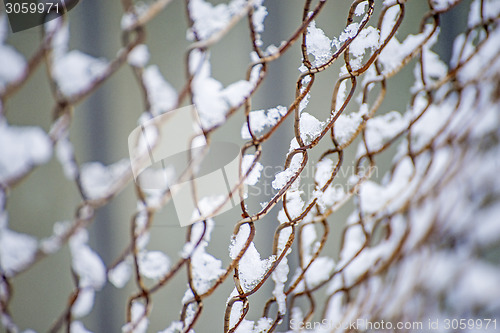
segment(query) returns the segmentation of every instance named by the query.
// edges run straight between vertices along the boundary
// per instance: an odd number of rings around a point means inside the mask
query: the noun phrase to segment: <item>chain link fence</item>
[[[500,114],[500,7],[498,1],[428,0],[417,30],[410,34],[398,33],[404,21],[415,14],[407,10],[407,0],[354,0],[345,16],[345,29],[332,35],[324,33],[335,5],[328,7],[326,0],[304,2],[301,20],[295,22],[295,30],[279,45],[265,45],[261,36],[265,32],[267,10],[263,1],[232,1],[215,5],[202,0],[186,0],[185,9],[190,45],[177,65],[185,67],[182,89],[176,90],[167,81],[181,78],[164,78],[156,66],[149,65],[149,45],[157,41],[147,39],[148,23],[171,6],[169,0],[141,3],[123,0],[122,45],[113,59],[97,59],[77,50],[68,50],[69,36],[67,14],[44,25],[38,49],[26,60],[7,44],[7,17],[2,14],[0,76],[0,243],[2,325],[7,332],[18,332],[24,314],[11,312],[9,305],[16,296],[13,286],[21,275],[36,274],[34,268],[62,250],[70,252],[74,287],[48,331],[88,332],[81,321],[93,308],[95,295],[108,283],[119,289],[130,283],[134,290],[122,307],[126,313],[123,332],[147,332],[154,303],[159,293],[179,275],[187,286],[176,321],[160,323],[165,332],[207,332],[210,321],[221,321],[225,332],[313,331],[318,332],[401,331],[496,331],[500,312],[499,260],[500,222],[499,142]],[[186,242],[176,253],[148,249],[149,236],[159,222],[155,217],[173,199],[170,186],[151,191],[135,182],[128,157],[114,164],[80,163],[70,138],[74,107],[90,97],[123,66],[133,71],[144,109],[136,113],[139,124],[186,105],[195,104],[208,147],[214,136],[243,114],[239,166],[239,181],[225,200],[237,199],[240,218],[233,220],[234,232],[226,241],[229,252],[223,260],[210,253],[211,234],[219,218],[215,214],[186,227]],[[54,157],[63,165],[60,175],[73,181],[82,197],[71,221],[55,223],[53,235],[42,239],[17,231],[8,218],[9,199],[21,182]],[[98,209],[107,206],[128,185],[133,184],[137,209],[130,218],[128,246],[107,267],[89,244],[89,229]],[[8,101],[25,86],[38,68],[45,66],[53,98],[52,120],[48,133],[39,128],[9,124]],[[210,74],[210,51],[238,25],[248,26],[247,46],[252,50],[247,68],[235,68],[242,79],[225,87]],[[253,110],[252,99],[269,76],[273,63],[294,50],[299,61],[293,99],[286,105],[270,105],[264,110]],[[442,17],[461,5],[469,11],[467,22],[454,22],[460,32],[454,40],[450,63],[443,62],[434,50],[442,41],[439,36]],[[265,185],[263,153],[273,149],[270,143],[283,125],[293,129],[288,153],[282,155],[282,166]],[[392,79],[408,67],[412,82],[406,108],[392,112],[383,107]],[[196,213],[201,216],[218,205],[212,198],[198,196],[196,163],[187,169]],[[219,318],[203,317],[205,302],[225,284],[234,289],[218,310]],[[272,254],[264,257],[253,241],[273,228]],[[255,209],[253,189],[270,185],[269,197]],[[153,146],[163,141],[189,148],[194,142],[178,142],[173,138],[153,135]],[[315,83],[321,78],[328,82],[329,96],[315,94]],[[315,99],[332,101],[323,110],[310,110],[307,104]],[[350,211],[347,220],[338,222],[342,208]],[[342,176],[341,172],[352,165],[352,173]],[[261,313],[251,317],[250,305]]]

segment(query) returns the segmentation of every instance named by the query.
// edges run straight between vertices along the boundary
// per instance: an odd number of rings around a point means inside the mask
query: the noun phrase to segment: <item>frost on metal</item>
[[[35,275],[50,257],[62,253],[68,258],[66,275],[74,282],[58,317],[50,319],[50,331],[90,332],[88,323],[106,287],[129,297],[127,303],[115,305],[124,311],[123,322],[115,324],[125,332],[145,332],[160,326],[162,332],[207,332],[215,321],[227,332],[319,332],[342,331],[346,324],[362,319],[366,322],[424,322],[445,318],[470,318],[464,332],[477,330],[478,319],[500,318],[500,270],[497,257],[500,240],[500,160],[500,2],[493,0],[353,1],[345,12],[345,25],[339,29],[331,20],[340,10],[337,3],[306,1],[300,13],[274,13],[265,1],[234,0],[223,2],[189,0],[180,15],[187,15],[186,39],[191,43],[177,65],[184,68],[185,77],[172,77],[168,70],[155,63],[156,40],[148,39],[149,21],[174,8],[169,1],[157,0],[134,5],[123,0],[122,45],[111,59],[70,48],[70,22],[56,18],[43,27],[38,51],[26,57],[12,45],[5,15],[0,16],[0,295],[1,326],[8,332],[46,331],[46,327],[24,327],[23,314],[13,311],[19,276]],[[169,111],[193,103],[199,112],[200,124],[186,124],[199,135],[176,143],[151,126],[137,146],[147,153],[146,144],[186,149],[214,145],[212,139],[226,128],[237,134],[239,183],[228,196],[204,196],[203,188],[192,185],[187,193],[193,205],[187,215],[198,221],[186,228],[185,242],[175,251],[149,244],[161,219],[157,215],[174,199],[170,191],[180,176],[173,167],[163,169],[165,180],[146,190],[133,183],[136,171],[126,156],[109,165],[101,161],[83,161],[72,131],[79,126],[73,115],[74,107],[88,98],[123,67],[131,67],[143,105],[135,114],[139,127],[160,116],[168,122]],[[40,221],[21,223],[11,209],[22,186],[30,186],[30,175],[54,168],[62,181],[75,183],[80,202],[64,222]],[[112,199],[128,188],[134,201],[121,253],[110,262],[96,248],[91,227],[98,209],[112,204]],[[14,96],[29,98],[29,81],[36,70],[45,73],[54,107],[42,124],[20,123],[10,107]],[[213,51],[240,25],[248,29],[247,38],[230,47],[249,49],[246,68],[228,68],[234,80],[221,83]],[[299,77],[295,83],[278,78],[290,99],[253,107],[275,64],[285,55],[296,63],[286,69]],[[221,255],[213,247],[219,217],[209,213],[223,202],[237,199],[239,212],[229,229]],[[449,62],[439,55],[444,14],[457,8],[469,13],[465,22],[453,22],[456,32]],[[266,31],[276,14],[290,15],[282,44],[269,46]],[[170,309],[177,308],[178,318],[167,320],[161,307],[155,307],[164,290],[181,280],[181,298],[168,300]],[[271,193],[257,210],[251,203],[255,190],[266,186]],[[395,78],[403,76],[408,85],[405,96],[393,95]],[[279,130],[289,150],[276,155],[272,143]],[[216,319],[206,314],[207,299],[218,299]],[[281,157],[280,169],[266,163],[266,153]],[[396,110],[385,106],[393,99],[405,99]],[[35,226],[43,223],[54,231],[42,235]],[[192,164],[185,177],[197,178],[199,170]],[[56,188],[31,188],[44,196]],[[320,85],[329,89],[329,96],[316,93]],[[226,42],[224,53],[232,56]],[[417,18],[420,23],[406,30]],[[262,238],[272,243],[262,247]],[[52,272],[55,280],[63,272]]]

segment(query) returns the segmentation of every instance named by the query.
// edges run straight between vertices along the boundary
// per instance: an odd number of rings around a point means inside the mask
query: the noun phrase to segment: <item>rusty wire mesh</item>
[[[224,120],[204,129],[207,140],[238,112],[244,114],[250,139],[241,147],[241,154],[254,156],[251,167],[240,175],[244,179],[260,161],[265,144],[288,119],[293,119],[294,135],[289,153],[283,159],[283,172],[289,172],[284,184],[258,212],[251,212],[247,207],[244,189],[240,186],[241,220],[234,221],[233,246],[241,237],[243,242],[235,246],[230,263],[205,288],[200,288],[192,257],[197,248],[210,241],[211,221],[199,222],[187,228],[186,244],[190,244],[189,251],[175,260],[166,273],[150,284],[141,273],[139,239],[155,225],[155,215],[172,197],[168,190],[153,198],[134,183],[138,209],[131,218],[129,247],[105,271],[109,272],[131,257],[136,290],[126,305],[127,331],[143,331],[157,293],[177,275],[187,274],[188,294],[179,306],[179,322],[163,324],[174,332],[203,331],[203,303],[223,284],[234,284],[235,289],[217,320],[224,320],[224,332],[249,332],[312,328],[313,320],[323,322],[323,331],[353,331],[362,330],[330,324],[353,322],[362,317],[369,321],[425,321],[433,316],[478,318],[498,316],[498,307],[493,300],[499,293],[497,284],[490,282],[499,276],[498,268],[485,259],[498,238],[498,232],[490,232],[491,241],[485,243],[473,232],[493,219],[480,213],[498,205],[498,187],[487,185],[498,181],[481,177],[495,172],[489,166],[488,153],[498,148],[498,123],[493,110],[498,111],[500,69],[498,40],[500,16],[493,9],[494,1],[475,1],[472,7],[479,18],[460,25],[463,29],[460,41],[455,43],[454,59],[443,74],[436,73],[433,67],[439,60],[430,55],[439,31],[441,16],[455,7],[461,1],[426,1],[428,8],[415,35],[406,37],[407,44],[395,40],[398,29],[408,15],[406,1],[355,0],[346,16],[346,32],[326,59],[316,59],[310,42],[312,23],[323,15],[326,2],[305,0],[301,22],[296,22],[296,30],[278,47],[264,51],[254,19],[259,3],[245,2],[224,27],[205,38],[200,37],[188,0],[185,11],[195,40],[186,52],[184,85],[171,109],[196,101],[192,86],[198,72],[189,67],[190,56],[196,51],[203,58],[239,21],[247,21],[254,60],[241,73],[252,86],[242,99],[228,108]],[[131,1],[122,0],[123,12],[131,20],[122,33],[123,46],[96,79],[76,93],[68,95],[61,91],[52,74],[54,39],[65,23],[62,19],[44,30],[39,48],[28,61],[22,76],[6,86],[1,95],[2,106],[28,81],[36,69],[45,62],[54,100],[53,119],[49,134],[52,146],[68,139],[73,107],[86,99],[127,63],[128,56],[136,46],[155,42],[146,38],[147,24],[161,12],[169,10],[169,1],[158,0],[140,8]],[[14,271],[2,271],[1,307],[4,327],[10,333],[18,330],[8,306],[14,294],[10,286],[20,273],[29,274],[33,265],[58,250],[80,231],[92,223],[97,209],[108,204],[133,178],[128,166],[100,197],[90,197],[84,188],[76,155],[68,160],[76,171],[75,182],[82,198],[71,224],[50,239],[55,248],[39,245],[31,261]],[[295,98],[273,125],[257,133],[252,126],[252,97],[268,76],[268,68],[295,44],[301,44],[302,67],[295,88]],[[250,283],[242,282],[240,272],[252,268],[239,266],[245,254],[253,245],[256,230],[268,221],[269,212],[276,206],[280,211],[279,224],[274,233],[273,254],[268,260],[265,273]],[[391,78],[409,65],[415,66],[415,81],[407,109],[396,114],[381,110]],[[321,126],[315,134],[308,133],[303,115],[309,99],[322,98],[311,91],[319,75],[329,76],[331,106],[319,113]],[[75,272],[75,286],[60,317],[55,319],[49,331],[70,330],[75,319],[72,309],[83,289]],[[254,294],[274,281],[274,292],[263,306],[262,320],[254,327],[247,315]],[[129,65],[134,72],[148,118],[155,117],[142,66]],[[2,182],[2,209],[7,209],[8,194],[38,166],[34,164]],[[306,194],[300,186],[301,173],[310,165],[317,170],[326,164],[328,176],[315,178],[315,186]],[[334,185],[342,166],[353,162],[355,172],[346,190],[338,190]],[[323,251],[333,232],[341,235],[339,258],[330,266],[332,255]],[[384,181],[370,180],[380,156],[392,161]],[[332,221],[340,209],[350,204],[354,207],[346,224],[332,231]],[[369,31],[376,32],[378,40],[360,53],[349,49],[364,39]],[[287,257],[297,256],[298,270],[293,278],[288,273]],[[485,279],[478,282],[465,272],[475,265],[485,265],[484,271],[471,269]],[[390,47],[389,53],[401,53],[389,61],[383,59],[383,50]],[[345,150],[358,146],[352,161],[346,160]],[[339,76],[329,70],[333,65],[343,67]],[[440,269],[446,277],[440,280],[431,275]],[[469,202],[470,207],[463,211],[455,206]],[[310,161],[313,150],[319,157],[317,161]],[[142,304],[139,311],[133,311],[134,304]],[[476,206],[473,195],[482,197]],[[472,295],[466,294],[469,287],[475,291]]]

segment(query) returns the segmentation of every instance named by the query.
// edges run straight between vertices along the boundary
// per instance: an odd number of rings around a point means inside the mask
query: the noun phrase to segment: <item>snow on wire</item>
[[[187,70],[178,92],[157,65],[150,64],[154,41],[147,39],[148,22],[170,8],[170,1],[158,0],[135,5],[123,0],[122,45],[113,59],[97,58],[76,50],[68,50],[70,37],[68,17],[64,16],[43,26],[39,49],[27,60],[8,42],[7,17],[0,15],[0,307],[2,326],[9,332],[30,331],[11,310],[18,275],[34,273],[33,265],[63,250],[71,256],[69,268],[75,283],[60,316],[52,320],[51,331],[89,332],[82,320],[92,311],[105,284],[124,291],[135,289],[124,306],[127,320],[120,324],[123,332],[148,332],[157,294],[179,275],[187,282],[177,321],[162,322],[163,332],[204,332],[211,319],[204,316],[204,302],[225,284],[232,288],[218,314],[226,332],[300,331],[291,321],[317,332],[331,331],[332,326],[317,323],[349,323],[361,318],[371,321],[421,321],[427,318],[456,318],[465,314],[471,319],[500,316],[500,268],[492,257],[500,241],[500,181],[498,176],[500,149],[500,3],[494,0],[472,0],[467,22],[455,23],[460,32],[455,39],[449,65],[437,55],[442,14],[469,3],[460,1],[434,0],[419,4],[427,7],[417,31],[404,35],[400,28],[408,15],[408,7],[419,0],[397,1],[354,0],[346,14],[346,26],[331,34],[328,1],[305,1],[301,19],[294,23],[294,29],[279,46],[265,44],[266,16],[270,13],[264,1],[233,0],[215,5],[205,0],[186,0],[188,28],[185,35],[191,45],[178,63]],[[236,192],[241,200],[241,218],[234,221],[234,232],[227,240],[227,256],[219,258],[211,253],[210,242],[218,217],[189,225],[184,246],[174,253],[148,248],[157,213],[170,202],[170,191],[145,191],[135,184],[136,211],[131,218],[130,240],[117,259],[107,265],[93,248],[88,229],[95,219],[96,209],[107,205],[134,180],[127,159],[106,166],[100,161],[80,162],[71,139],[72,108],[91,96],[122,67],[131,67],[144,104],[137,112],[138,123],[190,102],[197,106],[206,138],[227,126],[237,126],[245,143],[241,147],[241,176],[246,185],[260,186],[267,166],[262,157],[278,128],[290,127],[289,151],[282,157],[283,168],[272,177],[273,195],[255,212],[247,204],[251,196],[243,188]],[[54,154],[61,165],[59,172],[78,187],[80,201],[71,220],[53,223],[53,235],[43,238],[17,230],[16,222],[9,214],[10,201],[22,181],[48,165]],[[53,119],[47,132],[40,126],[16,125],[8,101],[18,93],[44,61],[54,102]],[[225,86],[212,74],[211,52],[240,21],[247,21],[251,37],[246,42],[250,50],[248,68],[239,68],[240,79]],[[291,91],[289,105],[270,105],[260,110],[252,110],[252,100],[272,72],[268,69],[286,53],[298,59],[296,68],[287,68],[300,76]],[[406,67],[413,69],[406,108],[389,110],[383,102],[391,96],[390,81]],[[313,110],[309,103],[321,98],[313,88],[321,76],[330,81],[330,106],[322,110]],[[259,229],[274,227],[272,254],[264,256],[258,246]],[[341,167],[352,164],[355,168],[345,187],[339,188]],[[268,299],[255,305],[263,310],[258,316],[249,312],[255,294]],[[197,214],[215,204],[211,198],[198,198]],[[341,208],[351,211],[346,221],[338,221]],[[386,170],[378,180],[374,171],[380,167]],[[304,170],[313,167],[315,174],[307,178]],[[245,121],[234,125],[238,113]],[[332,244],[339,249],[337,255],[331,251]]]

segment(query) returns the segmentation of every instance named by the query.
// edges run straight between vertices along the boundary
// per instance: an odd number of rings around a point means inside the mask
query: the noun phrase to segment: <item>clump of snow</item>
[[[376,27],[368,26],[360,31],[357,37],[353,40],[349,46],[349,52],[355,57],[359,57],[365,54],[365,50],[369,49],[372,51],[379,47],[379,31]]]
[[[440,107],[432,105],[427,108],[427,109],[423,115],[418,120],[412,128],[412,138],[415,149],[418,149],[426,145],[438,132],[446,123],[451,112],[453,112],[453,108],[445,107],[450,105],[444,105]]]
[[[225,88],[222,92],[222,96],[228,103],[232,107],[236,107],[243,104],[245,98],[249,97],[250,93],[253,88],[253,84],[248,81],[244,80],[240,80],[231,84]]]
[[[88,232],[84,229],[80,229],[70,237],[69,243],[72,256],[72,265],[74,272],[79,276],[79,287],[84,288],[89,287],[95,290],[100,290],[106,282],[106,269],[99,255],[95,252],[87,245],[88,239]]]
[[[106,166],[99,162],[89,162],[82,165],[80,175],[81,183],[85,194],[92,199],[97,199],[109,195],[111,188],[116,182],[130,167],[130,161],[127,159],[123,159],[115,163],[108,166]]]
[[[143,44],[139,44],[132,49],[127,58],[128,63],[133,66],[138,67],[145,67],[149,60],[150,56],[150,54],[147,45]]]
[[[245,184],[250,185],[255,185],[258,181],[260,177],[263,167],[261,163],[257,161],[253,168],[250,172],[245,180]],[[245,175],[253,164],[255,157],[254,155],[244,155],[242,159],[241,167],[242,171],[242,175]]]
[[[416,35],[409,34],[401,44],[395,36],[391,39],[379,55],[378,60],[384,66],[383,74],[389,73],[397,68],[401,63],[404,58],[408,56],[423,43],[426,38],[430,36],[432,29],[432,25],[429,24],[424,27],[424,31]],[[390,30],[386,31],[383,28],[381,35],[384,39],[384,33],[390,33]]]
[[[478,0],[474,0],[471,5],[469,13],[468,22],[468,26],[471,27],[481,24],[482,21],[481,16],[481,10],[485,21],[489,19],[496,19],[500,13],[500,6],[498,2],[499,1],[491,0],[482,1]]]
[[[77,178],[78,170],[76,163],[74,159],[74,151],[73,146],[67,135],[58,140],[56,146],[56,155],[63,168],[63,171],[67,179],[73,180]]]
[[[168,273],[170,266],[170,261],[168,257],[164,253],[160,251],[151,251],[147,252],[143,252],[139,253],[138,258],[138,264],[140,273],[144,276],[151,279],[156,280],[160,279]]]
[[[366,126],[365,133],[367,145],[370,151],[375,151],[381,148],[386,140],[390,139],[407,127],[407,122],[398,111],[392,111],[383,115],[371,118],[367,121]],[[365,152],[364,143],[360,143],[358,147],[358,157]]]
[[[399,6],[392,6],[386,10],[382,23],[380,31],[380,38],[382,42],[386,40],[391,32],[396,22],[398,16],[400,12],[400,10]]]
[[[320,121],[316,118],[307,112],[303,112],[300,117],[300,122],[299,126],[302,140],[305,142],[309,142],[319,136],[323,128],[325,123]]]
[[[434,10],[439,11],[444,11],[448,9],[452,6],[458,2],[458,0],[431,0],[431,3]]]
[[[367,4],[368,6],[368,1],[363,1],[358,4],[355,9],[355,14],[356,16],[360,16],[364,14],[366,10]]]
[[[210,254],[206,252],[206,248],[208,245],[214,225],[214,221],[211,219],[206,219],[206,231],[199,245],[195,249],[195,246],[201,237],[204,227],[203,222],[197,222],[192,225],[190,241],[185,244],[182,253],[182,257],[191,257],[192,272],[193,274],[192,278],[195,289],[199,294],[206,292],[210,287],[212,282],[215,280],[226,271],[222,268],[222,262]]]
[[[191,0],[188,7],[193,22],[193,30],[189,29],[187,35],[187,40],[193,41],[195,37],[194,32],[196,32],[197,37],[201,40],[206,40],[215,33],[221,30],[227,26],[231,18],[231,15],[227,4],[222,3],[215,6],[208,2],[203,0]]]
[[[416,79],[414,84],[411,90],[414,93],[423,88],[424,79],[427,85],[430,85],[443,78],[447,74],[448,70],[447,66],[439,57],[439,55],[432,51],[431,48],[437,41],[437,34],[434,34],[422,48],[422,59],[424,66],[424,78],[422,78],[421,66],[417,64],[414,69],[414,74]]]
[[[68,221],[58,222],[54,223],[53,228],[53,233],[50,237],[42,239],[40,242],[40,250],[47,254],[55,253],[61,248],[62,244],[62,240],[67,233],[71,227],[71,223]]]
[[[279,190],[284,187],[289,180],[294,176],[297,171],[298,170],[293,170],[290,168],[285,169],[285,170],[280,172],[275,175],[275,178],[272,183],[272,187],[277,190]]]
[[[6,182],[11,178],[22,175],[28,171],[33,166],[46,163],[50,158],[52,154],[52,143],[48,135],[40,127],[27,127],[10,126],[4,121],[0,121],[0,152],[0,182]]]
[[[352,137],[356,132],[363,120],[363,116],[368,114],[368,104],[362,104],[359,110],[355,112],[352,112],[347,114],[343,113],[339,116],[335,122],[334,126],[334,130],[335,136],[338,142],[341,146],[347,143]]]
[[[308,54],[314,56],[314,60],[312,64],[315,68],[324,64],[329,60],[332,55],[331,46],[332,42],[325,34],[322,29],[316,27],[316,22],[312,20],[307,29],[306,41],[306,45]]]
[[[3,40],[0,40],[0,59],[2,59],[2,66],[0,66],[0,92],[3,92],[9,84],[16,81],[21,79],[27,66],[26,61],[23,56],[19,53],[11,46],[3,44]]]
[[[274,258],[272,257],[268,259],[261,260],[260,254],[257,250],[254,243],[252,241],[239,262],[238,268],[240,281],[242,282],[242,286],[245,291],[249,291],[259,282],[270,267]],[[250,228],[246,223],[240,227],[238,234],[232,238],[229,248],[230,258],[235,259],[243,248],[250,234]]]
[[[117,288],[123,288],[130,279],[132,272],[131,266],[129,262],[125,260],[121,262],[108,272],[108,280]]]
[[[332,184],[322,193],[316,192],[312,194],[318,198],[317,202],[320,207],[320,209],[324,210],[328,207],[335,205],[333,204],[342,200],[346,194],[343,187],[336,185]]]
[[[140,2],[136,4],[135,4],[132,10],[128,11],[122,16],[120,24],[121,29],[125,31],[130,30],[134,27],[137,23],[138,18],[142,16],[148,9],[148,6],[144,3]]]
[[[243,301],[237,301],[232,304],[229,320],[229,327],[231,328],[235,326],[239,320],[243,312]],[[246,319],[243,319],[238,326],[234,332],[239,333],[246,333],[253,332],[254,322]],[[228,300],[238,295],[236,287],[231,294]]]
[[[275,174],[275,178],[271,184],[274,189],[279,190],[285,186],[287,182],[291,180],[298,171],[304,159],[303,155],[297,152],[292,158],[289,167],[282,171]],[[300,182],[300,174],[292,184],[289,192],[294,191],[298,191],[298,187]],[[289,151],[289,154],[299,147],[299,145],[295,137],[291,141]]]
[[[278,312],[282,315],[286,314],[286,296],[284,290],[285,284],[288,278],[289,268],[287,259],[285,256],[281,261],[273,272],[271,276],[275,283],[275,286],[272,293],[276,300],[278,307]]]
[[[60,91],[67,97],[77,94],[86,90],[98,79],[103,76],[108,66],[107,61],[90,56],[77,50],[73,50],[58,58],[54,59],[52,74]]]
[[[94,289],[87,287],[83,287],[85,288],[81,288],[75,301],[71,309],[71,314],[76,318],[81,318],[87,316],[91,312],[94,305],[95,293]]]
[[[325,158],[316,163],[316,172],[314,177],[316,182],[320,188],[324,186],[331,177],[333,169],[333,162],[330,158]]]
[[[3,272],[8,276],[10,276],[26,267],[28,265],[33,262],[38,246],[38,242],[34,237],[8,229],[7,214],[6,212],[0,212],[0,266]]]
[[[69,244],[72,257],[72,266],[73,270],[78,277],[78,281],[79,293],[75,302],[71,310],[74,317],[80,318],[90,314],[94,304],[95,291],[102,289],[106,282],[106,269],[104,264],[99,255],[95,252],[87,245],[88,239],[88,232],[84,229],[80,229],[70,237]]]
[[[158,115],[170,110],[177,104],[177,94],[175,90],[163,77],[157,65],[150,65],[144,71],[143,76],[143,80],[148,96],[148,100],[151,106],[151,111],[154,115]]]
[[[127,323],[122,328],[122,333],[146,333],[149,323],[149,319],[146,315],[146,310],[145,305],[137,301],[132,303],[131,310],[131,322]]]
[[[199,115],[201,123],[203,128],[207,129],[220,124],[224,122],[226,114],[230,107],[235,107],[242,104],[245,98],[248,97],[255,84],[255,77],[248,81],[240,80],[230,85],[224,89],[223,85],[217,80],[211,77],[211,66],[209,60],[209,54],[198,50],[194,50],[190,53],[189,60],[189,67],[190,71],[194,76],[192,83],[193,100]]]
[[[183,323],[180,321],[173,321],[166,329],[159,332],[160,333],[181,333],[183,330]]]
[[[268,109],[267,111],[262,110],[250,111],[249,116],[250,126],[253,133],[257,134],[263,131],[267,127],[271,127],[277,124],[281,117],[285,115],[287,111],[286,107],[280,105],[276,107]],[[248,129],[248,124],[246,121],[241,128],[241,135],[243,139],[251,139],[250,133]]]
[[[360,198],[363,209],[366,213],[371,213],[380,212],[392,200],[402,200],[402,191],[407,188],[413,174],[414,168],[409,158],[404,158],[397,166],[390,182],[381,186],[371,181],[366,181],[361,185],[360,192]]]
[[[286,303],[287,301],[284,289],[286,283],[288,279],[289,268],[287,256],[291,253],[291,248],[289,248],[280,262],[275,269],[271,275],[271,279],[274,281],[275,285],[272,293],[276,300],[278,307],[278,312],[283,315],[286,313]],[[287,242],[290,237],[292,231],[290,227],[288,227],[281,230],[278,238],[277,251],[278,258],[284,250]],[[280,211],[281,217],[277,217],[280,223],[284,223],[288,221],[283,218],[284,213],[282,208]],[[295,205],[291,204],[286,207],[293,208]],[[301,209],[302,205],[296,205],[300,211]],[[300,194],[296,193],[294,194],[298,195],[300,200]],[[293,198],[292,200],[297,200],[297,198]],[[289,190],[288,194],[292,193]]]
[[[252,23],[256,32],[261,34],[264,30],[264,20],[268,13],[266,7],[261,4],[257,4],[259,5],[256,5],[256,8],[253,13],[252,19]]]
[[[338,41],[337,39],[333,39],[332,44],[339,50],[343,43],[350,39],[354,38],[358,32],[359,28],[359,23],[355,22],[354,23],[350,23],[344,30],[338,38]]]

